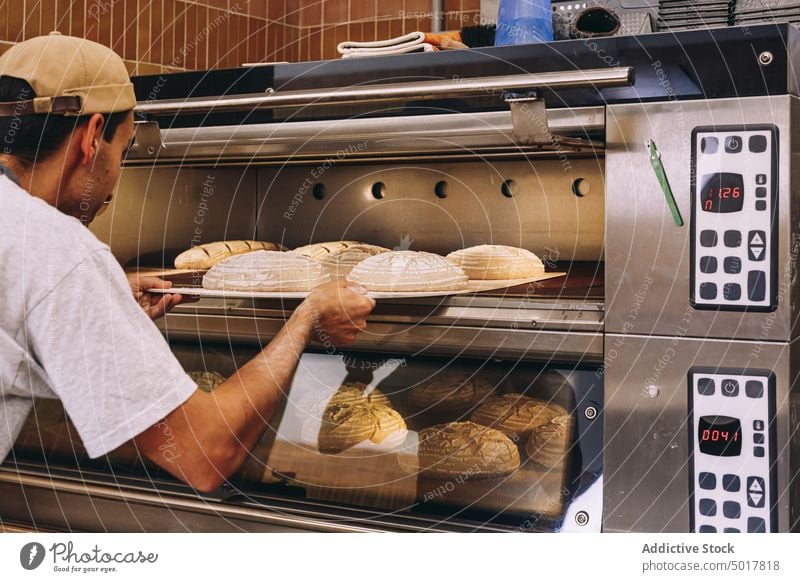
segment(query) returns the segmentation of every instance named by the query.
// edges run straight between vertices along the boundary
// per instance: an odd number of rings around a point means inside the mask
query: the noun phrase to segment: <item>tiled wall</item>
[[[431,26],[431,0],[80,0],[0,0],[0,54],[15,42],[55,30],[91,39],[111,47],[123,57],[132,75],[171,71],[233,67],[246,62],[302,61],[337,58],[336,45],[345,40],[372,40],[388,38],[417,30],[428,31]],[[442,29],[458,29],[477,22],[479,17],[479,0],[442,0]]]

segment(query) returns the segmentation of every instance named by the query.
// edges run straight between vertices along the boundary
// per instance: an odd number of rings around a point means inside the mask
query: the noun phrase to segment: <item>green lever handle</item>
[[[676,202],[667,177],[665,170],[661,161],[660,153],[657,149],[655,142],[652,140],[647,140],[646,145],[649,152],[650,162],[666,199],[667,204],[670,210],[674,221],[677,226],[683,226],[684,222]]]

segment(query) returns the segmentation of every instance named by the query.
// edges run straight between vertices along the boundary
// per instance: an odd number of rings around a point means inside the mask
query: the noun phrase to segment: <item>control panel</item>
[[[771,124],[718,127],[698,127],[692,131],[692,203],[690,301],[693,308],[738,311],[773,311],[777,306],[778,167],[778,129]]]
[[[689,399],[690,511],[691,531],[703,533],[764,533],[777,531],[776,503],[777,495],[776,473],[775,382],[773,372],[764,370],[717,369],[696,367],[691,369],[688,376]]]

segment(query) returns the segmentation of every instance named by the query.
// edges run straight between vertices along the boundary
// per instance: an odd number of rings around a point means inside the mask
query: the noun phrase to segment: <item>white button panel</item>
[[[764,125],[717,128],[697,128],[693,131],[692,174],[691,304],[698,309],[716,309],[740,311],[770,311],[777,307],[776,273],[777,269],[776,249],[778,205],[777,188],[777,127]]]
[[[692,368],[689,373],[690,407],[690,452],[692,504],[690,508],[693,531],[713,533],[756,533],[777,531],[777,521],[772,510],[775,500],[775,454],[773,441],[775,394],[774,377],[771,372],[762,370],[733,370],[702,368]]]

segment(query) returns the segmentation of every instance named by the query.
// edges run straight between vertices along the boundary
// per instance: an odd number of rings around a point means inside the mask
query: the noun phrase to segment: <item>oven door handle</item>
[[[408,83],[384,84],[337,88],[329,88],[280,92],[269,88],[265,94],[256,94],[140,102],[135,109],[138,113],[154,116],[165,115],[200,114],[283,108],[297,108],[306,106],[335,105],[415,99],[422,100],[498,94],[522,90],[527,91],[588,88],[599,89],[610,87],[629,86],[634,83],[634,67],[614,67],[609,68],[468,78],[458,78]]]

